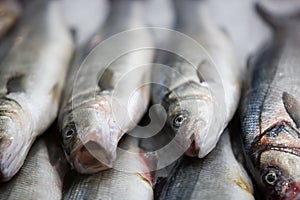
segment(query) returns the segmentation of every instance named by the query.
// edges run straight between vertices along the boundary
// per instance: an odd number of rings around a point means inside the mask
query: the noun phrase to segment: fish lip
[[[78,172],[83,173],[93,173],[101,171],[112,167],[113,162],[116,158],[116,146],[110,144],[108,145],[104,144],[105,140],[102,139],[101,135],[98,131],[94,131],[90,132],[88,130],[77,144],[75,148],[71,151],[69,159],[73,166]],[[89,159],[88,163],[85,161]]]
[[[289,185],[287,189],[286,189],[284,193],[284,197],[282,197],[286,200],[299,200],[300,198],[300,182],[291,182],[293,183],[289,183]]]
[[[35,137],[28,139],[22,140],[22,144],[16,144],[16,142],[12,141],[10,141],[9,147],[8,151],[2,151],[0,153],[0,182],[4,182],[8,181],[19,171],[23,164],[25,160],[26,155],[27,155],[30,148],[35,139]],[[4,152],[5,156],[4,157],[2,153]],[[20,159],[18,161],[18,155]],[[14,152],[12,153],[7,153],[9,152]],[[0,144],[1,146],[1,142],[0,140]],[[5,158],[3,161],[3,157]]]

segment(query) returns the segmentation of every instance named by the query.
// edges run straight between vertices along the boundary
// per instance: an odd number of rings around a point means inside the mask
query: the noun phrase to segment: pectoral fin
[[[298,129],[300,126],[300,102],[295,98],[293,96],[286,92],[283,92],[282,97],[283,103],[287,112],[289,115],[293,120],[297,127]]]

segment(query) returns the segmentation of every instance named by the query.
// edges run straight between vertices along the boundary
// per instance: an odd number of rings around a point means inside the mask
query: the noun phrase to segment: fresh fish
[[[254,199],[253,194],[253,187],[250,179],[245,170],[242,166],[236,159],[231,148],[231,144],[228,131],[225,131],[222,136],[216,148],[206,157],[202,159],[195,158],[183,157],[173,169],[165,181],[163,185],[157,185],[156,188],[160,187],[160,194],[156,194],[158,199],[170,200],[173,199],[211,199],[218,200],[216,199],[225,200]]]
[[[6,183],[2,183],[0,186],[0,199],[3,200],[28,199],[35,200],[45,199],[50,200],[60,200],[62,197],[62,192],[63,180],[64,176],[67,172],[68,168],[68,164],[66,160],[63,152],[57,139],[54,134],[58,133],[52,129],[45,137],[39,139],[35,142],[28,155],[21,169],[14,178],[10,181]]]
[[[167,126],[178,135],[179,140],[178,142],[179,148],[186,150],[191,146],[187,153],[188,155],[202,157],[208,154],[216,145],[221,134],[234,114],[239,100],[241,81],[241,68],[235,55],[232,44],[224,33],[217,28],[211,21],[207,11],[200,1],[189,0],[185,1],[176,0],[174,1],[177,12],[178,20],[176,30],[185,34],[191,37],[196,41],[191,44],[187,44],[187,40],[169,41],[176,51],[177,55],[160,51],[158,53],[158,62],[170,67],[165,70],[153,70],[153,79],[155,83],[159,83],[152,89],[152,98],[154,103],[163,105],[167,113]],[[200,47],[203,46],[204,50]]]
[[[116,157],[116,150],[118,142],[124,133],[134,128],[142,117],[146,110],[150,96],[150,90],[147,84],[150,80],[150,65],[152,58],[153,51],[148,48],[144,50],[140,47],[153,47],[151,35],[147,29],[139,29],[128,34],[124,32],[109,39],[109,37],[122,31],[145,26],[144,20],[143,1],[111,1],[111,9],[107,20],[100,32],[90,41],[85,50],[79,50],[82,58],[77,58],[69,77],[66,86],[62,108],[60,115],[59,122],[63,137],[63,142],[65,150],[70,162],[79,173],[93,173],[111,167]],[[81,61],[83,61],[85,52],[90,52],[91,48],[100,42],[102,41],[99,46],[92,51],[88,56],[84,63],[80,66]]]
[[[21,9],[19,4],[17,1],[13,0],[2,0],[4,1],[0,1],[0,38],[2,38],[7,32],[15,23],[19,17],[21,13]]]
[[[124,170],[110,169],[91,175],[70,174],[69,176],[73,178],[71,184],[64,193],[64,199],[68,200],[85,199],[110,199],[114,200],[123,199],[137,200],[144,199],[149,200],[153,199],[152,178],[148,171],[148,166],[143,156],[145,154],[141,153],[141,156],[133,157],[129,159],[125,156],[118,156],[118,162],[120,166],[124,166],[128,170]],[[137,150],[130,150],[130,152],[137,152]]]
[[[60,96],[69,62],[73,48],[70,36],[61,21],[55,1],[37,1],[28,1],[23,18],[13,45],[0,66],[0,180],[6,181],[16,174],[22,165],[31,146],[37,136],[44,132],[57,116],[58,107]]]
[[[300,78],[299,80],[300,70],[299,66],[300,60],[300,23],[299,19],[300,13],[300,6],[299,1],[289,1],[279,2],[282,4],[289,4],[289,6],[282,6],[279,13],[270,5],[278,2],[267,1],[257,5],[257,10],[261,15],[274,29],[274,35],[272,40],[256,56],[251,58],[249,62],[250,67],[249,78],[243,99],[244,99],[241,110],[241,119],[243,142],[249,168],[263,194],[269,199],[300,199],[300,153],[299,149],[300,145],[299,135],[300,117],[299,113],[300,109]],[[299,9],[295,12],[295,7]]]
[[[152,40],[149,32],[145,29],[140,29],[139,34],[133,33],[121,38],[115,36],[107,40],[103,40],[115,34],[134,28],[147,26],[144,22],[143,1],[111,1],[111,10],[106,22],[100,33],[95,36],[83,52],[90,52],[89,48],[103,41],[98,48],[95,48],[77,72],[78,67],[83,59],[76,59],[80,62],[75,63],[73,69],[73,77],[68,77],[67,89],[65,93],[59,122],[63,137],[63,143],[70,162],[78,172],[85,173],[93,173],[107,168],[112,167],[112,163],[116,158],[116,150],[118,142],[124,133],[134,128],[143,115],[146,110],[150,94],[150,88],[142,86],[149,81],[151,72],[149,66],[142,66],[151,63],[153,53],[151,49],[141,50],[137,50],[141,45],[152,46]]]

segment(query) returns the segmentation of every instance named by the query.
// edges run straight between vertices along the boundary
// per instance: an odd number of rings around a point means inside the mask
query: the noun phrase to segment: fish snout
[[[190,138],[192,140],[190,146],[186,152],[186,155],[194,157],[199,157],[199,155],[203,154],[203,150],[205,150],[206,142],[206,141],[211,138],[207,138],[208,130],[207,125],[208,123],[204,120],[199,120],[195,122],[192,130],[193,133]],[[203,157],[202,155],[201,157]]]
[[[88,174],[98,172],[112,167],[112,163],[116,158],[116,154],[117,142],[112,143],[106,138],[98,132],[87,132],[84,137],[81,138],[81,140],[75,149],[71,152],[70,159],[74,167],[78,172]]]
[[[291,183],[286,191],[285,195],[286,194],[284,199],[289,200],[300,200],[300,182],[293,182],[295,183]]]

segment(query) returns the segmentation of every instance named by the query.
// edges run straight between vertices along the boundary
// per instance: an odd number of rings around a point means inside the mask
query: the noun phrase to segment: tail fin
[[[265,4],[261,3],[256,3],[256,10],[261,17],[275,30],[280,29],[284,29],[291,28],[300,27],[300,1],[296,0],[290,0],[282,1],[278,2],[274,0],[272,0],[268,1],[273,3]]]

